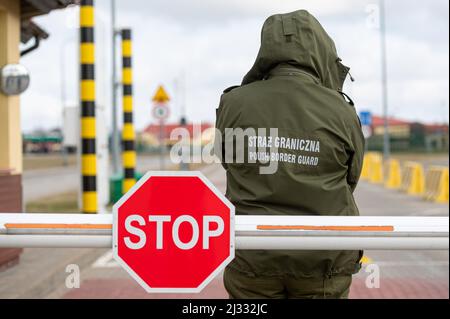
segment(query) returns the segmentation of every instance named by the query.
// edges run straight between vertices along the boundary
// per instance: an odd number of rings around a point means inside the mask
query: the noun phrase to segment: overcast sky
[[[213,122],[220,95],[226,87],[240,83],[242,78],[252,65],[259,48],[261,26],[266,18],[273,14],[305,9],[315,15],[335,41],[343,62],[350,67],[356,82],[347,84],[345,90],[356,102],[358,111],[369,110],[381,115],[381,101],[379,31],[377,27],[376,0],[269,0],[171,0],[117,0],[117,27],[130,27],[133,31],[135,104],[135,120],[138,130],[151,123],[151,98],[159,84],[164,84],[171,97],[171,122],[179,120],[181,106],[184,102],[188,119],[197,122]],[[386,0],[390,115],[400,118],[430,122],[448,122],[449,54],[449,2],[445,0]],[[78,7],[71,7],[34,19],[38,24],[50,33],[50,38],[42,42],[40,48],[22,59],[22,63],[31,71],[31,87],[22,96],[22,122],[25,132],[37,128],[48,128],[61,125],[63,99],[66,105],[73,106],[78,104],[78,46],[77,39]],[[106,123],[110,123],[111,81],[110,0],[96,0],[97,78],[97,103],[107,109]]]

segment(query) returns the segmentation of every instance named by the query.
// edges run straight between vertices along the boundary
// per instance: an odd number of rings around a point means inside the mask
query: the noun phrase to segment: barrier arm
[[[359,250],[366,249],[389,250],[449,250],[449,217],[427,217],[349,216],[236,216],[235,231],[236,249],[260,249],[275,250],[279,249],[302,250]],[[11,214],[0,214],[0,247],[83,248],[112,248],[112,215],[60,214],[35,214],[25,213]]]

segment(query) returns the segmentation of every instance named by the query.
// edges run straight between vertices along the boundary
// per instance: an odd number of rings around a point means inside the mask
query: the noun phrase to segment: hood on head
[[[342,91],[343,84],[350,69],[342,64],[341,60],[338,56],[334,42],[321,25],[307,10],[300,10],[290,13],[273,15],[266,20],[263,26],[261,36],[261,46],[255,62],[253,66],[243,79],[242,85],[248,84],[252,82],[263,80],[273,68],[280,64],[285,63],[302,68],[316,76],[320,81],[323,86],[338,91]]]

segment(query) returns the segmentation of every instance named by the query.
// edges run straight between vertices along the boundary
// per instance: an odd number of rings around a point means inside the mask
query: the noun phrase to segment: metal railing
[[[426,217],[348,216],[236,216],[235,231],[236,249],[265,249],[270,250],[281,249],[304,250],[351,250],[366,249],[389,250],[449,250],[449,217]],[[112,248],[112,215],[55,214],[6,213],[0,215],[0,247],[25,247],[80,248]]]

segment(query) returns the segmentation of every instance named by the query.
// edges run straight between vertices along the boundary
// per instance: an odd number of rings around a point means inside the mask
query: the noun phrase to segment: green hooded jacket
[[[364,140],[359,119],[352,102],[341,90],[350,69],[341,63],[333,41],[315,18],[305,10],[271,16],[265,22],[262,31],[260,51],[253,66],[243,80],[241,86],[232,87],[224,91],[217,113],[216,128],[222,133],[215,150],[227,172],[227,190],[226,195],[235,206],[237,215],[331,215],[346,216],[359,214],[353,195],[361,171],[364,149]],[[362,251],[316,251],[238,250],[235,259],[229,266],[250,276],[328,277],[339,274],[353,274],[359,271]],[[232,154],[233,161],[226,161],[226,142],[235,137],[227,132],[227,128],[253,129],[245,138],[244,149],[244,162],[236,162],[240,150]],[[268,165],[267,159],[277,162],[277,170],[272,174],[262,174],[260,168]],[[269,134],[271,127],[278,130],[276,135]],[[266,130],[264,136],[257,128]]]

